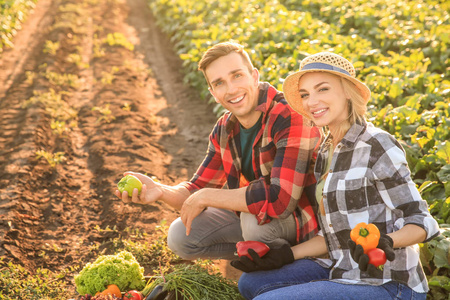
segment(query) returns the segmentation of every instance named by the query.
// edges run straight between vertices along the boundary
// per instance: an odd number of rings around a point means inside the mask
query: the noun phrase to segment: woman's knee
[[[238,286],[239,291],[245,299],[252,299],[259,295],[275,289],[276,289],[290,285],[292,283],[289,281],[285,282],[281,277],[280,279],[276,272],[267,271],[259,272],[243,273],[239,279]]]
[[[253,299],[257,294],[256,287],[259,285],[256,285],[254,281],[254,277],[252,273],[244,273],[239,277],[238,287],[240,294],[246,299]]]

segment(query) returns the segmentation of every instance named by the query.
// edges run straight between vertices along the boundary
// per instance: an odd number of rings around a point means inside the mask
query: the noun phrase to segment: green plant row
[[[450,30],[449,15],[450,3],[446,1],[433,0],[405,1],[387,1],[383,0],[367,1],[354,1],[332,0],[321,1],[315,0],[280,0],[288,9],[301,11],[306,10],[311,12],[314,17],[326,23],[334,25],[340,34],[349,35],[357,34],[366,38],[371,41],[373,49],[380,49],[385,56],[391,50],[403,55],[408,55],[412,49],[422,49],[426,56],[430,58],[432,63],[428,69],[442,74],[449,65],[449,52]]]
[[[2,287],[0,290],[0,299],[26,299],[31,300],[54,299],[68,299],[71,295],[67,291],[69,287],[68,282],[64,278],[77,270],[73,268],[67,269],[57,273],[49,271],[48,269],[37,269],[33,274],[20,265],[15,264],[6,261],[0,257],[0,286]]]
[[[13,47],[12,39],[20,28],[30,10],[34,8],[37,0],[0,0],[0,54],[5,49],[9,47]]]
[[[318,18],[313,6],[306,6],[299,10],[289,10],[277,0],[266,2],[257,0],[231,1],[219,1],[213,0],[190,3],[186,1],[168,0],[150,0],[151,6],[162,29],[173,37],[179,54],[186,60],[187,74],[186,81],[196,86],[204,84],[200,74],[195,74],[196,64],[202,52],[213,43],[229,39],[238,40],[253,50],[253,58],[267,80],[280,85],[279,80],[298,67],[298,62],[305,54],[325,50],[338,52],[356,62],[358,70],[372,88],[374,103],[385,105],[390,103],[396,106],[403,103],[405,97],[418,93],[433,93],[442,97],[448,96],[449,80],[448,67],[450,63],[449,35],[450,30],[449,17],[444,7],[440,8],[437,4],[428,10],[422,8],[421,12],[434,19],[442,15],[442,20],[438,19],[433,26],[425,27],[420,20],[406,22],[408,26],[401,24],[396,27],[384,25],[385,30],[379,29],[384,35],[358,33],[369,28],[377,28],[384,19],[371,24],[356,22],[362,29],[352,27],[350,31],[341,29],[347,25],[338,26],[331,18]],[[410,31],[403,30],[404,37],[387,33],[397,32],[398,28],[418,28],[413,33],[418,37],[414,40],[421,40],[421,36],[428,36],[427,40],[434,40],[429,47],[427,43],[406,45],[402,52],[396,47],[381,46],[381,41],[385,43],[402,41],[409,43],[412,39]],[[391,92],[386,94],[387,83],[395,83]],[[440,74],[444,76],[427,78],[434,73]],[[334,0],[338,6],[341,1]],[[442,12],[436,16],[436,11]]]
[[[368,85],[372,92],[368,116],[371,122],[393,134],[404,146],[413,178],[430,207],[430,211],[444,229],[450,222],[450,25],[449,2],[440,0],[399,1],[394,3],[386,0],[359,0],[355,1],[333,0],[320,1],[316,0],[238,0],[148,0],[160,28],[169,35],[176,51],[183,61],[185,75],[184,81],[197,89],[205,99],[211,99],[202,73],[197,70],[197,64],[205,50],[217,42],[235,40],[246,46],[256,67],[260,70],[261,78],[281,89],[283,78],[299,68],[299,63],[306,55],[324,51],[333,51],[350,59],[355,65],[358,77]],[[428,274],[449,279],[450,266],[444,253],[449,253],[449,243],[444,243],[444,251],[435,251],[435,244],[425,244],[421,249],[431,249],[427,259],[447,262],[438,266],[432,263],[426,265],[435,267]],[[450,289],[448,281],[438,285],[441,290]],[[215,106],[215,113],[222,114],[221,106]],[[433,295],[438,300],[440,290]],[[447,234],[444,241],[450,241]],[[437,281],[433,281],[433,289]]]

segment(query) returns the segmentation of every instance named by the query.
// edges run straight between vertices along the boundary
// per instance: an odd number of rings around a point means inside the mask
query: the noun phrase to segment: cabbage
[[[115,255],[107,255],[99,256],[94,263],[87,263],[79,274],[75,276],[75,284],[78,293],[82,295],[86,294],[95,295],[95,293],[106,289],[107,285],[114,284],[118,286],[121,291],[132,290],[132,289],[141,290],[145,285],[143,271],[144,273],[144,268],[140,266],[133,255],[127,251],[123,251]]]

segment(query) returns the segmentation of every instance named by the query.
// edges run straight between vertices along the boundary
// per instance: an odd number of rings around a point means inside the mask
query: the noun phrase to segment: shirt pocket
[[[269,144],[265,145],[259,149],[259,158],[260,159],[256,158],[255,159],[259,160],[259,164],[258,168],[259,168],[261,172],[261,176],[270,176],[274,163],[274,159],[276,155],[277,150],[274,143],[270,142]]]
[[[367,210],[368,206],[367,191],[367,187],[368,179],[365,177],[361,178],[348,180],[338,180],[336,192],[336,200],[338,209],[342,212],[356,212],[364,210]]]

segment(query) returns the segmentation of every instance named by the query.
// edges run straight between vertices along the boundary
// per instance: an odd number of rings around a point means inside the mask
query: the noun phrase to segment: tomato
[[[386,256],[385,252],[382,249],[376,248],[368,251],[367,254],[369,257],[369,264],[371,264],[380,269],[382,269],[383,266],[386,262]]]
[[[131,290],[131,291],[126,292],[122,299],[125,300],[143,300],[144,298],[141,292],[135,290]]]
[[[129,196],[131,197],[134,189],[137,188],[140,194],[142,187],[142,182],[135,176],[131,175],[127,175],[121,179],[118,183],[117,185],[120,192],[121,193],[123,193],[123,191],[127,191]]]
[[[270,249],[266,244],[258,241],[241,241],[236,244],[237,252],[237,253],[239,257],[244,256],[246,256],[252,260],[253,260],[249,253],[248,252],[249,249],[253,249],[259,256],[260,257],[264,256]]]

